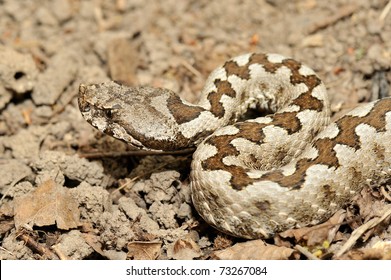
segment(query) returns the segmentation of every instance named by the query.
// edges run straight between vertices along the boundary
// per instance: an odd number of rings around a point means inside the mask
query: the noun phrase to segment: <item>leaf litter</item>
[[[56,225],[58,229],[67,230],[78,227],[81,224],[79,219],[80,213],[77,202],[70,194],[68,189],[56,184],[53,180],[49,180],[40,185],[33,192],[21,197],[16,198],[14,207],[15,215],[15,226],[17,229],[24,227],[33,228],[33,226],[43,227],[44,226]]]

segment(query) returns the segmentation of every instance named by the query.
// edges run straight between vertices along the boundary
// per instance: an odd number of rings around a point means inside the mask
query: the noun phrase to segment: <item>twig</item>
[[[55,260],[59,258],[49,249],[40,244],[33,239],[31,237],[24,233],[20,234],[17,238],[25,242],[27,246],[28,247],[35,252],[43,256],[45,256],[49,259]]]
[[[61,260],[69,260],[69,259],[58,247],[57,245],[54,245],[51,247],[58,256],[60,259]]]
[[[299,245],[295,245],[295,247],[294,248],[304,255],[310,260],[320,260],[305,248]]]
[[[313,24],[308,30],[308,34],[312,34],[331,25],[332,25],[341,20],[351,15],[357,10],[357,6],[353,5],[347,5],[339,9],[339,10],[336,14],[327,18],[321,20]]]
[[[199,71],[186,61],[185,60],[181,60],[181,64],[194,75],[198,78],[202,78],[202,74]]]
[[[382,194],[385,198],[386,199],[391,202],[391,197],[387,191],[386,191],[384,186],[381,186],[380,190]]]
[[[64,111],[66,106],[71,103],[76,95],[78,95],[78,91],[76,90],[71,90],[70,92],[68,91],[64,91],[62,96],[66,96],[62,98],[64,99],[59,100],[60,103],[56,103],[53,110],[51,117],[53,117]],[[70,86],[73,87],[73,85]]]
[[[384,21],[391,9],[391,0],[390,0],[381,13],[379,17],[379,19],[382,23]]]
[[[335,257],[338,257],[337,258],[341,256],[355,244],[356,242],[367,230],[372,228],[379,224],[384,220],[390,216],[391,216],[391,205],[388,205],[383,208],[385,209],[380,217],[373,218],[353,231],[349,239],[341,248],[336,254]]]

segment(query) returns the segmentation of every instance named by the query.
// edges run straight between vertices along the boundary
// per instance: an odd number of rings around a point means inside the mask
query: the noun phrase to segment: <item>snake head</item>
[[[167,102],[178,97],[171,91],[166,89],[147,87],[140,87],[134,88],[125,86],[115,82],[106,82],[106,83],[87,85],[80,84],[79,91],[78,102],[81,113],[85,120],[100,131],[109,135],[139,149],[155,151],[162,151],[162,146],[167,151],[179,150],[188,148],[192,144],[192,139],[185,138],[182,134],[177,122],[167,108]]]

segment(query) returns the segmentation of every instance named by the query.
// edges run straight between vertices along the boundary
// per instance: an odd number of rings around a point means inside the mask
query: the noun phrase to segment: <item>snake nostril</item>
[[[112,110],[108,109],[109,110],[105,110],[104,112],[107,119],[111,119],[113,116],[113,114]]]

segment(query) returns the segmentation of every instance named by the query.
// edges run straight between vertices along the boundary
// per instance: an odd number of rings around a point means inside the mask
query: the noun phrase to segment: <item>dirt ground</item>
[[[232,0],[220,1],[196,0],[179,1],[127,0],[56,0],[20,1],[2,0],[0,5],[0,191],[2,195],[0,211],[0,259],[318,259],[391,259],[390,195],[390,188],[383,182],[375,182],[342,211],[338,212],[324,225],[285,232],[269,240],[245,241],[225,235],[207,225],[198,215],[192,205],[188,179],[191,155],[148,155],[131,151],[127,145],[101,133],[84,121],[77,107],[78,85],[115,80],[130,85],[145,85],[169,88],[191,102],[196,101],[209,73],[228,58],[248,52],[271,52],[293,57],[313,68],[324,81],[328,89],[334,119],[359,103],[391,95],[391,0],[338,0],[332,1],[310,0]]]

